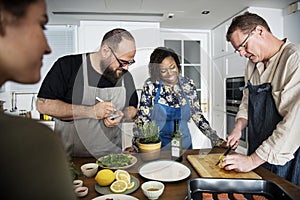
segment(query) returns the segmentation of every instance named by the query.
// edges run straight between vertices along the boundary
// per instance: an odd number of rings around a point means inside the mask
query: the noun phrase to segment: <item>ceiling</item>
[[[49,14],[49,24],[79,24],[79,20],[94,20],[117,21],[135,21],[156,22],[160,22],[160,28],[166,28],[191,29],[212,29],[241,11],[248,7],[258,7],[277,8],[286,10],[288,5],[297,1],[298,0],[46,0]],[[210,13],[206,15],[201,14],[202,11],[210,11]]]

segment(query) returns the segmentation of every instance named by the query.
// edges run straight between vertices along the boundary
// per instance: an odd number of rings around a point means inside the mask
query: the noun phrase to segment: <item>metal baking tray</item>
[[[257,179],[245,179],[211,178],[196,178],[188,180],[188,200],[202,200],[202,193],[211,193],[214,199],[218,199],[218,194],[224,193],[228,194],[229,199],[234,199],[233,195],[235,193],[244,195],[245,198],[251,200],[253,199],[253,195],[257,195],[262,196],[270,200],[292,200],[291,196],[279,186],[275,183],[270,181]]]

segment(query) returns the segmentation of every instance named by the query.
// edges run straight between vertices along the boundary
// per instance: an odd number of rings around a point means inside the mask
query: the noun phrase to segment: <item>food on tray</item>
[[[225,156],[224,155],[220,155],[219,160],[219,165],[218,163],[219,168],[223,168],[222,164],[222,160]]]
[[[221,194],[217,194],[218,200],[230,200],[228,196],[228,193],[219,193]]]
[[[134,188],[135,186],[135,182],[131,180],[131,176],[127,171],[123,170],[116,170],[114,173],[112,170],[108,169],[103,169],[99,171],[96,176],[95,179],[99,186],[103,187],[108,186],[111,192],[116,193],[122,193],[126,191],[126,190],[130,190]]]
[[[233,193],[233,196],[234,200],[247,200],[247,198],[244,198],[246,197],[242,194],[237,193]]]
[[[107,186],[111,184],[115,179],[115,175],[113,171],[109,169],[104,169],[100,170],[97,174],[95,178],[96,182],[101,186]]]
[[[203,192],[202,195],[202,200],[213,200],[213,194],[211,193],[207,193]]]
[[[254,200],[267,200],[269,199],[261,195],[254,195],[252,196]]]
[[[130,165],[134,163],[134,157],[129,154],[124,154],[120,153],[118,154],[109,154],[105,156],[101,157],[97,160],[97,163],[102,167],[109,167],[107,168],[114,167],[112,168],[122,167]]]

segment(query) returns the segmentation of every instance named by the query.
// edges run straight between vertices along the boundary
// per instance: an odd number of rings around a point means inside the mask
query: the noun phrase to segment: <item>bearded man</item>
[[[74,55],[70,55],[59,58],[54,64],[44,79],[38,95],[37,108],[40,113],[52,116],[55,120],[55,132],[60,135],[67,151],[71,156],[84,157],[92,156],[97,157],[110,153],[122,152],[122,132],[120,123],[123,119],[130,120],[135,117],[137,110],[138,99],[132,75],[128,71],[129,66],[133,64],[136,51],[135,41],[132,35],[126,30],[118,28],[106,33],[103,37],[99,51],[95,52]]]

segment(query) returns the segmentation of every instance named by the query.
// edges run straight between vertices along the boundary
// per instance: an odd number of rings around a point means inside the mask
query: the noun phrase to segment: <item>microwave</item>
[[[226,111],[237,112],[243,96],[243,92],[240,88],[245,86],[245,83],[243,75],[242,77],[237,77],[227,78],[226,81]]]

